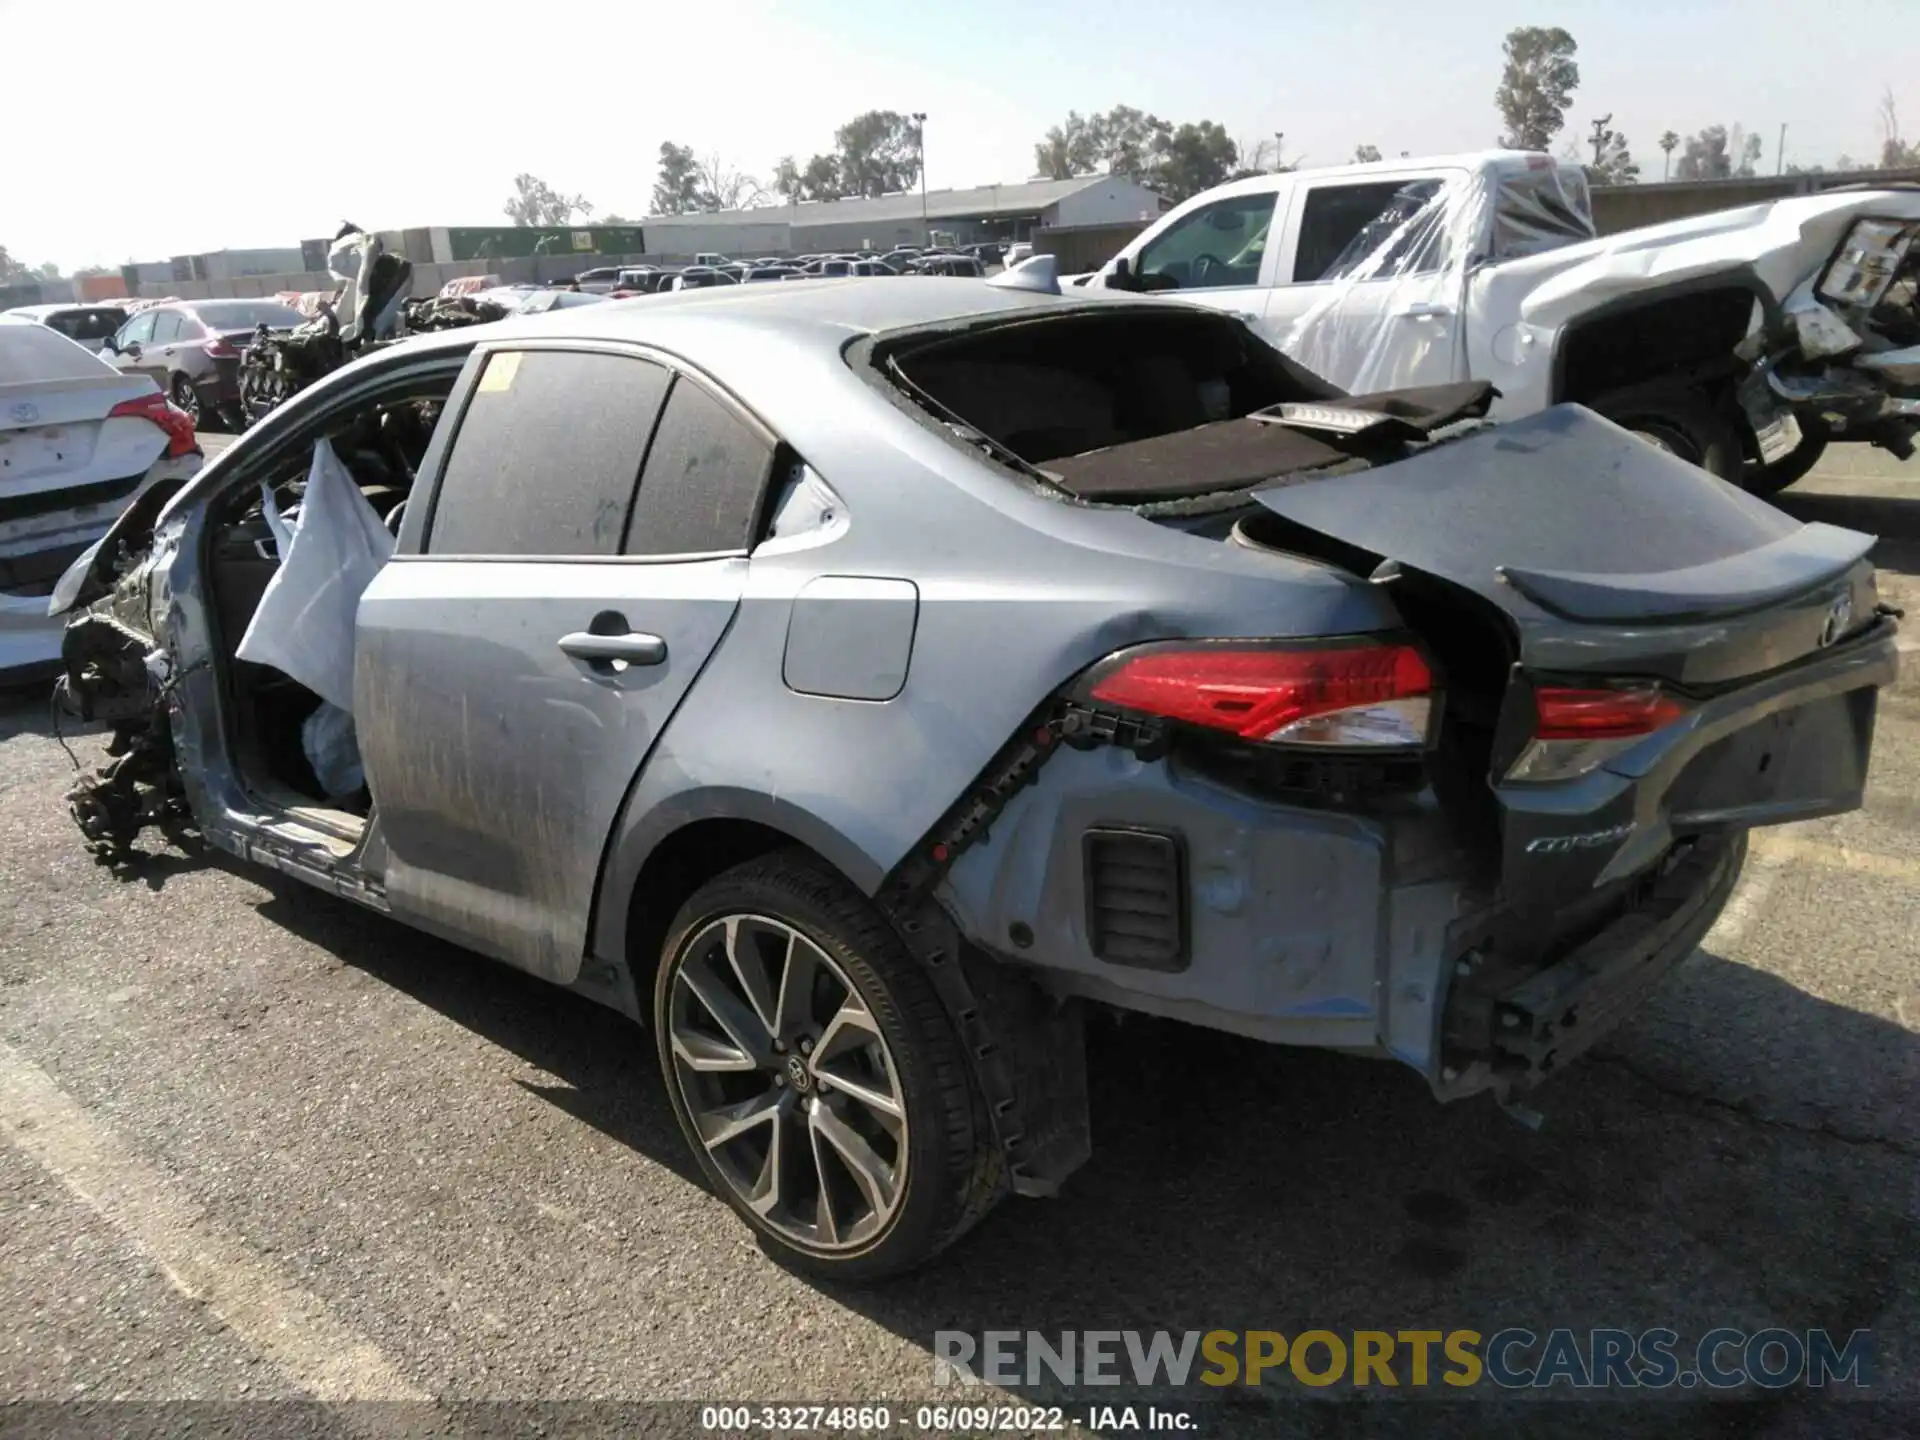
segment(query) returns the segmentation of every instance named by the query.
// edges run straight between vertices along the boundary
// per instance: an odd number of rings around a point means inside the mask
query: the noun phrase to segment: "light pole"
[[[930,230],[927,212],[927,185],[925,165],[924,132],[924,124],[927,117],[926,112],[912,112],[911,116],[916,126],[916,141],[918,152],[918,163],[922,203],[923,245],[931,248]]]

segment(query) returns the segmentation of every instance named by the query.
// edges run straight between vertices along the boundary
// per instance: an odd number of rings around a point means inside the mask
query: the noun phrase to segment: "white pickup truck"
[[[1352,393],[1473,379],[1491,380],[1501,393],[1493,415],[1513,419],[1561,401],[1579,401],[1724,477],[1769,494],[1803,476],[1830,440],[1873,442],[1907,458],[1920,417],[1920,188],[1837,189],[1596,237],[1584,171],[1543,154],[1497,151],[1249,177],[1209,191],[1169,211],[1098,272],[1065,280],[1062,287],[1176,291],[1195,302],[1244,314],[1285,353]]]

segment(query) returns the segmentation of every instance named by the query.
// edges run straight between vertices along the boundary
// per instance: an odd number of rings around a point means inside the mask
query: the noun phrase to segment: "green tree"
[[[1173,127],[1171,123],[1133,107],[1121,105],[1090,121],[1100,162],[1107,173],[1143,183],[1152,183],[1153,174],[1172,137]]]
[[[1593,147],[1593,160],[1587,167],[1591,183],[1597,186],[1621,185],[1638,183],[1640,166],[1632,159],[1625,135],[1610,128],[1612,113],[1594,119],[1588,142]]]
[[[548,183],[529,173],[523,172],[514,178],[515,193],[503,207],[503,212],[518,226],[559,226],[571,223],[576,212],[583,220],[592,217],[594,208],[582,195],[564,196],[555,191]]]
[[[919,177],[920,141],[913,119],[891,110],[875,110],[858,115],[837,130],[835,138],[839,180],[846,195],[873,197],[910,189]]]
[[[1578,44],[1564,28],[1517,27],[1506,35],[1503,47],[1506,61],[1495,99],[1507,131],[1500,143],[1509,148],[1542,151],[1549,149],[1554,136],[1565,126],[1565,111],[1579,82],[1579,70],[1574,58]]]
[[[1723,179],[1754,174],[1762,149],[1761,137],[1745,135],[1740,126],[1729,127],[1716,124],[1704,128],[1684,141],[1681,157],[1675,173],[1679,180]]]
[[[1680,143],[1680,137],[1670,129],[1662,133],[1658,141],[1659,148],[1664,152],[1663,173],[1663,182],[1669,178],[1670,174],[1672,153]]]
[[[1071,110],[1064,122],[1049,129],[1034,149],[1036,174],[1048,179],[1060,180],[1096,173],[1103,158],[1101,152],[1100,117],[1087,118]]]
[[[1878,165],[1884,169],[1896,169],[1920,166],[1920,143],[1912,144],[1905,142],[1902,134],[1893,93],[1890,87],[1883,91],[1878,113],[1882,135],[1882,145]]]
[[[815,155],[801,168],[792,155],[781,158],[774,169],[771,186],[772,192],[790,202],[832,200],[842,194],[838,157],[831,155]]]
[[[660,145],[658,175],[652,191],[651,214],[668,215],[689,213],[701,209],[699,185],[699,163],[691,147],[679,145],[669,141]]]
[[[1223,127],[1214,121],[1180,124],[1155,145],[1147,183],[1171,200],[1180,201],[1224,182],[1237,165],[1238,149]]]

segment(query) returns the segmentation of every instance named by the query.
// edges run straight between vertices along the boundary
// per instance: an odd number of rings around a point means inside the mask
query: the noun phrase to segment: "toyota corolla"
[[[1410,1066],[1443,1102],[1485,1092],[1510,1103],[1590,1045],[1694,949],[1738,879],[1749,829],[1856,807],[1866,779],[1878,690],[1895,675],[1894,617],[1877,601],[1867,535],[1798,521],[1575,405],[1494,427],[1482,383],[1348,398],[1288,361],[1233,316],[1133,297],[1091,303],[961,280],[847,280],[690,291],[428,336],[384,348],[301,392],[187,484],[147,492],[74,578],[63,702],[114,729],[113,759],[72,797],[87,843],[117,862],[147,824],[191,823],[222,848],[608,1004],[650,1027],[671,1106],[708,1180],[777,1256],[823,1273],[866,1277],[924,1262],[1008,1193],[1053,1194],[1090,1152],[1081,1024],[1095,1006],[1142,1011],[1281,1043],[1367,1052]]]

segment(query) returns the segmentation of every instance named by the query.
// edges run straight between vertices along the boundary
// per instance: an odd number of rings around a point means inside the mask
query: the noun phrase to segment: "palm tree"
[[[1670,170],[1671,154],[1678,145],[1680,137],[1674,131],[1668,130],[1659,137],[1658,146],[1663,150],[1665,157],[1663,164],[1663,182],[1668,178]]]

